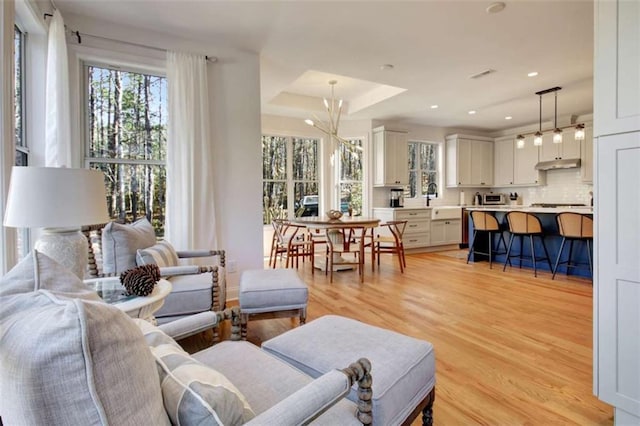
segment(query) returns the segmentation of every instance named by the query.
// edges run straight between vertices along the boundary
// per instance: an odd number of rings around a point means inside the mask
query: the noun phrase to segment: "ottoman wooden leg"
[[[423,410],[422,417],[422,422],[423,426],[433,426],[433,404],[435,400],[435,386],[427,397],[427,404]]]
[[[300,320],[300,325],[304,325],[306,322],[306,310],[307,309],[303,308],[301,309],[300,310],[299,318]]]
[[[240,316],[241,322],[240,320],[241,326],[241,340],[247,340],[247,325],[249,318],[249,314],[243,313],[242,312]]]

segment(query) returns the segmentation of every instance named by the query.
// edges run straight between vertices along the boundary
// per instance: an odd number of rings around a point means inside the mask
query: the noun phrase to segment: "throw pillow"
[[[114,307],[100,302],[61,296],[42,290],[0,297],[0,339],[2,347],[0,358],[0,412],[5,425],[111,425],[138,424],[169,425],[170,422],[164,409],[158,374],[153,357],[140,331],[126,314]]]
[[[255,415],[244,396],[223,374],[197,361],[184,351],[177,343],[158,328],[145,321],[135,320],[142,331],[156,361],[160,376],[162,392],[166,410],[173,424],[179,424],[184,426],[210,424],[225,425],[241,425],[252,419]]]
[[[137,250],[136,261],[138,266],[150,264],[155,264],[159,267],[163,267],[178,266],[179,261],[178,256],[173,246],[167,241],[163,240],[152,246],[144,249]]]
[[[5,296],[36,291],[42,289],[49,290],[56,294],[96,301],[101,300],[95,291],[83,283],[75,274],[46,255],[37,251],[33,250],[5,275],[0,280],[0,296]]]
[[[136,267],[136,253],[138,249],[142,249],[150,247],[156,243],[156,239],[155,232],[152,225],[145,217],[129,225],[112,222],[106,225],[102,232],[103,266],[104,273],[120,273],[131,268]]]

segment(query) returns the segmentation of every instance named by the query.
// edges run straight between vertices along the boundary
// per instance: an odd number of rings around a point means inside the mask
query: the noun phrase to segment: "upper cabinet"
[[[455,135],[451,135],[446,137],[446,187],[488,187],[493,186],[493,140],[489,138],[475,136]]]
[[[598,76],[594,80],[594,136],[598,136],[636,131],[640,126],[640,63],[640,34],[638,30],[640,23],[640,3],[636,1],[600,1],[595,4],[594,20],[596,36],[594,46],[595,50],[594,75]]]
[[[563,138],[561,143],[553,143],[553,133],[545,133],[543,136],[543,141],[539,151],[540,161],[550,161],[562,159],[580,159],[580,142],[575,140],[573,128],[563,130]]]
[[[525,140],[524,148],[518,149],[515,137],[511,137],[496,139],[494,146],[494,187],[523,186],[532,186],[543,185],[545,182],[545,172],[534,169],[539,160],[538,155],[538,147],[533,145],[533,136],[529,136]]]
[[[408,185],[408,157],[407,132],[384,129],[386,128],[382,126],[373,129],[374,159],[375,164],[374,173],[374,186],[391,186]]]

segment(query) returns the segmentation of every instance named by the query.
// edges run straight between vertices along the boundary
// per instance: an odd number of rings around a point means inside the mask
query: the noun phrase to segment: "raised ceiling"
[[[491,1],[282,1],[105,1],[56,0],[56,5],[65,13],[88,16],[105,21],[201,40],[260,53],[262,113],[303,117],[322,105],[320,97],[330,95],[329,80],[336,79],[335,96],[344,98],[349,108],[343,119],[393,120],[433,126],[492,131],[536,123],[538,119],[538,98],[534,92],[561,85],[558,95],[558,116],[589,114],[593,109],[593,2],[584,0],[527,1],[523,0],[506,1],[504,10],[498,13],[487,13]],[[553,117],[553,94],[543,97],[543,121]],[[496,71],[475,80],[469,77],[486,70]],[[538,77],[527,77],[530,71],[538,71]],[[382,64],[393,64],[393,69],[382,69]]]

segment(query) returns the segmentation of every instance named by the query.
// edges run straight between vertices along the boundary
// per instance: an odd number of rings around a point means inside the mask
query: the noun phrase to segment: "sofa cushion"
[[[131,224],[121,224],[114,222],[108,223],[102,231],[103,267],[104,273],[120,273],[128,269],[136,267],[136,253],[138,249],[143,249],[153,246],[156,242],[155,232],[152,225],[146,218],[142,218]]]
[[[95,291],[82,282],[75,274],[46,255],[37,251],[33,250],[5,275],[0,280],[0,296],[5,296],[36,291],[42,289],[51,291],[56,294],[98,301],[101,300]]]
[[[152,246],[144,249],[137,249],[136,262],[138,266],[149,264],[155,264],[159,267],[166,267],[177,266],[179,261],[178,256],[173,246],[167,241],[163,240]]]
[[[173,316],[177,316],[202,312],[212,309],[213,298],[212,293],[212,277],[211,273],[200,273],[202,274],[184,275],[178,275],[166,278],[172,283],[172,292],[166,297],[163,307],[154,314],[158,318]]]
[[[163,405],[158,375],[152,355],[140,331],[123,311],[102,302],[66,297],[44,289],[0,297],[0,386],[0,411],[4,424],[13,425],[72,425],[143,424],[166,425],[170,424]]]
[[[159,329],[145,321],[137,320],[136,322],[142,331],[156,360],[160,377],[163,396],[166,410],[173,423],[185,426],[190,425],[216,424],[221,425],[240,425],[253,418],[254,414],[246,399],[234,385],[221,373],[197,361],[186,353],[176,342]]]

